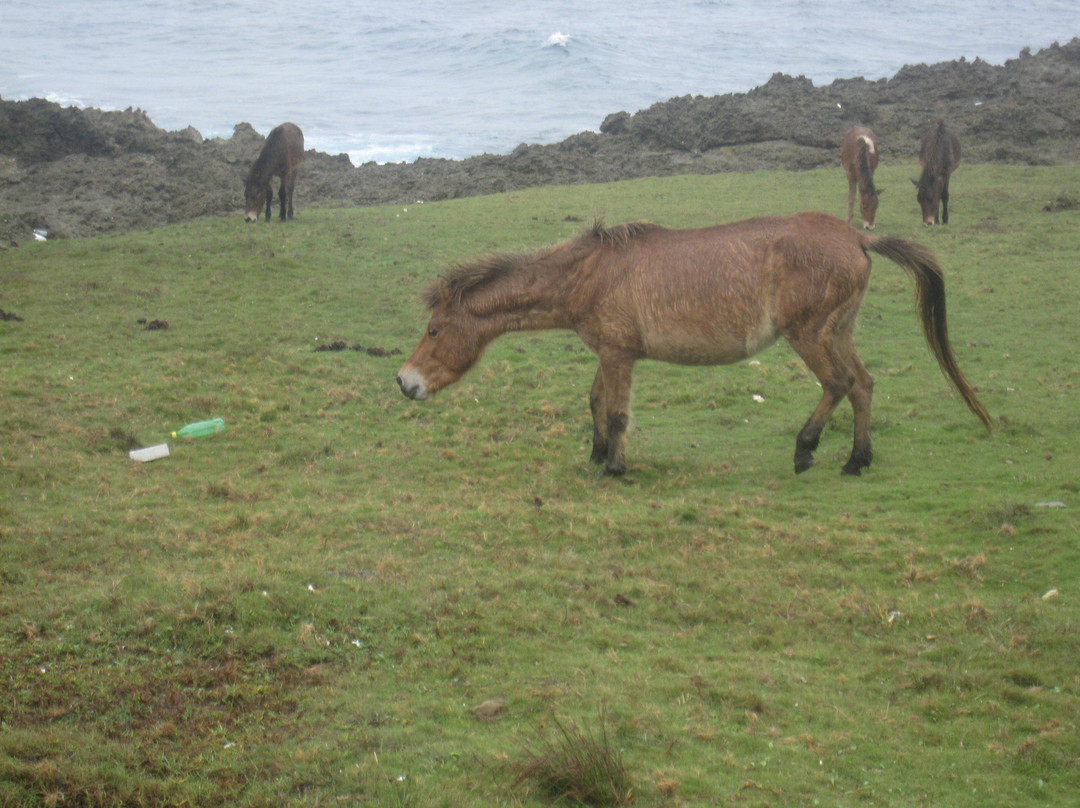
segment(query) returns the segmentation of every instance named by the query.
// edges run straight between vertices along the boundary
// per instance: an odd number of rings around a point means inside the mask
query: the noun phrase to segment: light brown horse
[[[872,230],[875,225],[875,217],[879,202],[879,194],[883,191],[874,188],[873,175],[879,161],[878,146],[872,130],[862,126],[853,126],[846,131],[842,144],[841,153],[841,164],[845,171],[849,184],[846,213],[846,221],[851,222],[856,192],[858,190],[862,223],[865,229]]]
[[[949,181],[951,175],[960,162],[961,152],[958,137],[947,129],[943,121],[939,121],[935,126],[928,131],[921,142],[919,158],[922,169],[919,181],[913,180],[917,189],[917,200],[920,206],[924,225],[948,224]]]
[[[427,291],[425,300],[432,312],[425,334],[396,377],[402,393],[410,399],[423,400],[466,374],[494,338],[509,331],[556,328],[573,329],[600,360],[589,398],[594,423],[592,459],[612,475],[624,474],[632,370],[637,359],[653,359],[688,365],[730,364],[750,356],[783,336],[821,381],[822,398],[796,439],[795,472],[809,469],[824,425],[841,399],[847,396],[854,410],[854,446],[842,472],[855,475],[871,463],[870,418],[873,380],[856,353],[851,333],[870,276],[869,250],[900,264],[915,280],[919,313],[926,338],[942,370],[972,411],[990,428],[989,415],[959,369],[948,340],[943,277],[932,252],[918,244],[889,237],[873,238],[824,213],[804,213],[784,218],[762,218],[700,229],[674,230],[642,223],[605,228],[598,224],[578,238],[528,255],[501,254],[450,270]]]
[[[274,176],[281,177],[278,196],[280,203],[280,220],[293,219],[293,195],[298,169],[304,158],[304,137],[300,128],[292,123],[283,123],[271,131],[250,170],[245,183],[246,210],[245,219],[249,222],[257,222],[264,203],[266,220],[271,221],[271,206],[274,194],[271,185]]]

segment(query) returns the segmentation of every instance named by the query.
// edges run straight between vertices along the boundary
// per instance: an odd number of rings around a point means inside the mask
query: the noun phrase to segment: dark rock
[[[618,112],[605,117],[598,132],[582,132],[553,145],[519,145],[510,155],[481,155],[463,160],[419,159],[412,163],[352,165],[347,156],[308,151],[295,191],[299,218],[306,207],[407,204],[506,191],[539,185],[605,182],[647,176],[770,169],[801,170],[838,164],[843,131],[856,122],[873,127],[884,159],[914,159],[923,133],[941,117],[961,138],[965,162],[1001,162],[1038,165],[1080,162],[1080,38],[994,66],[980,60],[906,66],[889,80],[840,79],[818,88],[807,78],[775,74],[765,84],[746,93],[709,97],[684,95],[633,114]],[[191,127],[176,133],[160,130],[140,109],[117,112],[62,107],[40,99],[15,102],[0,100],[0,242],[31,238],[34,227],[48,230],[50,237],[77,237],[213,216],[242,214],[243,178],[265,139],[248,124],[237,125],[231,138],[204,139]]]

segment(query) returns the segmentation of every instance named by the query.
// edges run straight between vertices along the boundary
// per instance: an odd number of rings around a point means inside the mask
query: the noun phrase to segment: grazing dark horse
[[[928,131],[921,142],[919,157],[922,172],[918,181],[913,180],[917,188],[917,200],[920,206],[923,221],[925,225],[948,224],[949,180],[951,174],[960,162],[961,153],[959,139],[947,129],[943,121],[939,121],[935,126]],[[941,214],[939,219],[939,204]]]
[[[784,218],[762,218],[693,230],[674,230],[643,223],[604,228],[599,224],[577,238],[531,254],[495,256],[452,269],[427,291],[425,300],[432,312],[425,334],[396,377],[402,393],[410,399],[423,400],[465,375],[493,339],[508,331],[560,328],[573,329],[600,360],[589,398],[594,424],[592,459],[612,475],[624,474],[632,370],[637,359],[653,359],[688,365],[730,364],[750,356],[783,336],[821,381],[822,398],[796,439],[795,472],[809,469],[824,425],[841,399],[847,396],[854,410],[854,446],[843,472],[856,475],[871,463],[870,416],[873,380],[855,351],[852,335],[870,272],[869,250],[899,264],[914,278],[924,334],[942,370],[972,411],[990,428],[989,415],[959,369],[948,340],[943,277],[932,252],[918,244],[890,237],[874,238],[860,233],[837,218],[819,213],[804,213]]]
[[[270,221],[273,196],[271,181],[276,176],[281,178],[278,196],[280,203],[280,220],[293,219],[293,195],[298,169],[304,158],[304,137],[300,128],[292,123],[283,123],[271,131],[250,170],[245,183],[246,210],[245,219],[250,222],[258,221],[264,201],[266,220]]]
[[[853,215],[854,200],[858,189],[862,222],[865,229],[872,230],[875,225],[875,218],[881,192],[874,186],[873,175],[879,160],[877,142],[871,129],[860,126],[853,126],[846,131],[842,144],[841,161],[849,183],[846,214],[846,221],[850,222]]]

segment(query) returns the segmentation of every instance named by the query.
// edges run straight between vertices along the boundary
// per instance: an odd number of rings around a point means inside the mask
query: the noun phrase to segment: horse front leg
[[[287,195],[286,190],[286,184],[283,179],[280,186],[278,194],[279,204],[279,220],[283,222],[286,220],[286,199]]]
[[[849,189],[847,201],[846,216],[845,220],[849,223],[851,222],[853,216],[854,204],[856,193],[856,180],[852,178],[849,178]]]
[[[625,442],[629,421],[630,392],[634,360],[621,354],[601,358],[600,371],[602,375],[606,421],[607,453],[604,474],[611,476],[620,476],[626,472]]]
[[[604,386],[602,369],[598,367],[589,395],[589,404],[593,422],[593,434],[592,451],[590,461],[596,464],[602,464],[606,462],[608,449],[607,417],[604,392]]]
[[[949,187],[948,178],[946,178],[942,191],[941,198],[941,203],[942,211],[941,222],[944,226],[948,224],[948,211]]]
[[[265,220],[269,223],[272,219],[272,204],[274,196],[271,182],[267,182],[265,195],[266,199]]]

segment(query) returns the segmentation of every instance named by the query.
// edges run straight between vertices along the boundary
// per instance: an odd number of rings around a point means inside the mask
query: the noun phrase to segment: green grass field
[[[0,308],[24,319],[0,322],[0,806],[545,806],[556,800],[541,781],[521,777],[523,757],[553,730],[578,728],[621,760],[631,784],[612,801],[661,806],[1036,806],[1068,804],[1080,790],[1080,407],[1077,400],[1080,210],[1044,211],[1044,204],[1080,187],[1080,166],[1033,168],[962,164],[953,180],[949,227],[921,227],[908,166],[882,165],[878,231],[932,246],[946,271],[951,338],[961,365],[996,421],[989,436],[942,377],[921,336],[906,275],[878,257],[856,339],[875,381],[874,466],[857,479],[838,474],[851,448],[851,407],[840,405],[809,472],[792,474],[793,439],[820,395],[814,378],[783,343],[733,367],[695,368],[639,363],[626,477],[610,480],[588,461],[592,428],[586,398],[596,364],[571,332],[513,334],[496,341],[472,374],[426,403],[404,400],[393,379],[427,323],[419,294],[444,266],[493,250],[522,251],[577,235],[595,216],[684,227],[815,208],[842,215],[847,189],[841,170],[654,179],[378,209],[302,209],[293,223],[245,225],[240,216],[86,240],[26,244],[0,253]],[[220,415],[227,431],[199,440],[171,440],[172,429]],[[139,465],[127,451],[165,442],[171,456]],[[339,339],[371,350],[315,351]]]

